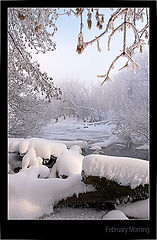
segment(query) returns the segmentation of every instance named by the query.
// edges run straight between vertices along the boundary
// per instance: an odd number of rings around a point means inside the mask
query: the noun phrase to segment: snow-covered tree
[[[53,114],[50,108],[50,102],[49,104],[43,100],[42,100],[31,93],[26,95],[20,96],[17,95],[16,98],[12,99],[12,101],[9,107],[8,122],[9,120],[8,127],[8,132],[10,137],[26,137],[30,136],[32,137],[36,136],[37,133],[41,132],[43,127],[48,123],[53,116]]]
[[[110,66],[106,74],[97,76],[104,78],[102,85],[104,84],[106,80],[111,80],[110,74],[112,69],[113,69],[116,62],[121,58],[126,58],[126,64],[120,69],[126,68],[130,62],[133,66],[134,73],[136,68],[140,68],[140,65],[134,60],[133,55],[138,47],[141,53],[143,50],[143,45],[147,43],[149,44],[149,8],[117,8],[111,9],[113,12],[108,20],[106,22],[105,9],[95,8],[76,8],[75,15],[80,17],[80,31],[78,37],[77,51],[79,55],[83,52],[86,47],[94,43],[98,44],[97,45],[97,49],[101,52],[100,41],[101,38],[108,33],[111,33],[108,37],[108,51],[111,47],[111,40],[116,34],[120,32],[123,36],[123,40],[119,44],[120,47],[122,42],[122,50],[119,48],[120,54],[115,57]],[[87,11],[87,20],[88,30],[92,29],[93,16],[95,16],[96,22],[97,22],[97,26],[101,32],[98,36],[95,36],[91,41],[84,41],[85,37],[83,33],[84,21],[83,23],[84,12]],[[129,43],[128,38],[130,38],[130,35],[132,35],[134,39],[132,43]],[[104,25],[106,25],[105,30],[103,28]]]
[[[113,118],[116,123],[115,133],[124,139],[128,145],[132,138],[138,136],[143,137],[149,140],[149,83],[148,56],[146,52],[141,55],[137,55],[136,58],[140,63],[141,67],[141,70],[138,70],[136,74],[132,76],[132,69],[122,72],[117,77],[117,81],[122,79],[123,84],[124,88],[123,89],[123,96],[118,104],[116,104],[113,113]]]
[[[47,115],[48,111],[44,102],[40,101],[38,97],[42,95],[50,101],[54,98],[60,98],[61,89],[56,87],[52,77],[47,76],[47,72],[41,72],[39,63],[32,60],[32,53],[36,52],[36,54],[42,52],[43,54],[47,51],[55,51],[56,45],[53,41],[53,37],[57,29],[56,22],[58,18],[65,14],[69,15],[72,14],[80,19],[80,29],[76,51],[81,54],[87,46],[96,42],[98,51],[101,51],[100,44],[100,39],[109,32],[110,34],[108,37],[108,50],[109,50],[112,37],[119,31],[123,36],[123,48],[121,53],[113,61],[106,74],[97,77],[104,77],[103,85],[106,80],[110,79],[110,72],[117,60],[123,57],[127,60],[125,66],[120,69],[127,67],[131,63],[135,73],[136,67],[140,67],[133,58],[136,47],[142,52],[143,43],[149,42],[149,12],[147,8],[114,8],[110,18],[106,20],[105,15],[105,9],[93,8],[69,8],[65,9],[45,8],[17,8],[13,7],[8,9],[8,93],[9,115],[10,126],[9,133],[13,134],[13,132],[17,134],[23,131],[22,134],[29,131],[34,121],[33,133],[43,126],[42,112],[35,110],[40,109]],[[75,86],[75,92],[69,91],[67,86],[62,97],[62,101],[57,102],[53,99],[52,108],[49,112],[49,119],[65,114],[65,116],[70,115],[86,120],[97,121],[103,119],[105,114],[111,109],[118,96],[113,96],[113,101],[106,90],[95,89],[89,92],[86,87]],[[102,32],[97,36],[87,42],[83,33],[83,28],[85,24],[85,19],[89,30],[93,28],[93,17],[97,23],[97,28]],[[127,40],[129,29],[130,28],[134,37],[134,42],[129,46]],[[32,124],[29,124],[29,117],[30,117]],[[33,120],[33,111],[36,112]],[[46,116],[45,121],[46,124],[48,118]],[[16,130],[19,126],[19,131]]]
[[[60,89],[55,86],[52,77],[48,77],[46,72],[41,72],[39,62],[33,62],[32,57],[32,50],[37,53],[42,52],[43,54],[47,51],[51,51],[55,50],[56,46],[52,39],[54,34],[57,30],[56,23],[55,23],[58,17],[56,10],[48,8],[8,8],[8,88],[9,122],[9,134],[14,135],[33,134],[39,130],[42,126],[44,120],[46,124],[46,117],[43,118],[44,114],[46,115],[46,103],[36,98],[42,95],[50,101],[53,97],[58,98],[61,93]]]
[[[36,62],[32,61],[31,49],[35,50],[37,54],[40,52],[44,53],[47,51],[51,51],[55,50],[56,46],[52,39],[54,34],[57,29],[55,22],[57,18],[57,15],[55,9],[45,8],[8,8],[8,75],[9,97],[9,101],[12,101],[12,99],[18,90],[21,89],[25,92],[29,89],[25,89],[25,86],[29,86],[30,91],[41,92],[49,99],[52,97],[56,97],[59,95],[59,91],[54,85],[52,77],[48,77],[46,72],[40,72],[40,65]]]

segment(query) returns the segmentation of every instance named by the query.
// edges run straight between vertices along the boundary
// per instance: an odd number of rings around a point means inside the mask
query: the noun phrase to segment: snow
[[[18,174],[9,174],[9,182],[8,180],[9,186],[9,219],[28,219],[37,218],[43,214],[49,214],[53,211],[53,207],[59,200],[64,199],[75,194],[77,195],[84,192],[89,191],[94,191],[93,187],[85,185],[81,180],[81,174],[76,174],[73,176],[66,179],[52,178],[42,179],[37,177],[40,172],[40,168],[31,167],[26,169],[21,170]]]
[[[56,178],[57,176],[56,172],[57,172],[56,162],[51,169],[50,171],[50,175],[49,173],[48,178]]]
[[[128,203],[123,205],[115,206],[116,209],[121,211],[126,215],[130,217],[132,217],[140,219],[149,219],[149,199],[145,199],[147,200],[138,201],[133,203]]]
[[[93,154],[92,154],[85,157],[84,157],[82,166],[82,170],[84,170],[87,175],[104,177],[110,180],[113,180],[124,186],[130,185],[132,187],[130,188],[135,188],[141,184],[143,185],[149,183],[149,165],[148,161],[143,160],[139,159],[123,157],[116,157],[103,155]]]
[[[67,176],[71,176],[77,174],[81,174],[82,168],[82,164],[83,156],[80,154],[81,150],[79,146],[77,145],[75,145],[73,146],[63,154],[59,156],[56,162],[56,167],[58,171],[60,177],[64,175]]]
[[[107,147],[112,144],[112,143],[117,141],[118,140],[120,139],[116,136],[115,135],[111,135],[109,138],[101,142],[98,142],[91,145],[90,149],[95,150],[100,150],[102,148]]]
[[[82,169],[89,175],[97,175],[103,177],[107,177],[116,181],[122,185],[129,185],[133,188],[141,184],[149,183],[148,168],[148,162],[143,160],[129,158],[100,155],[95,154],[84,157],[81,150],[87,146],[94,150],[99,150],[108,146],[112,143],[120,140],[112,134],[113,124],[104,122],[103,124],[97,123],[88,123],[78,122],[69,119],[47,127],[46,135],[38,138],[9,138],[8,170],[9,172],[8,183],[9,199],[8,203],[9,213],[9,219],[98,219],[104,219],[110,218],[124,219],[129,216],[144,219],[148,217],[148,213],[146,203],[141,201],[133,205],[129,204],[116,206],[116,211],[122,212],[109,212],[100,210],[83,208],[84,209],[68,208],[63,207],[52,209],[59,201],[75,194],[77,195],[82,192],[95,191],[93,186],[84,184],[81,180],[81,173]],[[58,159],[51,169],[42,164],[43,159],[50,159],[51,154]],[[23,167],[18,174],[12,171],[18,167]],[[57,178],[58,174],[61,178],[63,174],[68,177],[67,179]],[[19,152],[22,158],[22,166],[20,159]],[[48,217],[43,217],[47,213]]]
[[[101,219],[106,220],[128,220],[128,219],[122,211],[118,210],[114,210],[110,211]]]
[[[43,220],[101,220],[105,214],[106,214],[107,210],[101,211],[97,209],[93,208],[92,208],[85,207],[83,208],[65,207],[57,207],[56,209],[55,207],[53,213],[47,216],[43,216],[42,219]]]
[[[20,142],[24,139],[22,138],[18,138],[20,139],[16,138],[9,138],[9,141],[8,150],[10,153],[17,152],[18,152],[19,148],[19,146]]]
[[[143,150],[148,150],[149,148],[149,144],[144,144],[138,147],[136,147],[136,149]]]
[[[50,173],[50,169],[46,166],[45,165],[41,165],[39,171],[39,178],[47,178],[48,177]]]
[[[17,168],[21,168],[22,167],[21,163],[20,158],[17,153],[8,153],[8,162],[10,166],[10,173],[13,172],[14,169]]]
[[[78,145],[82,150],[87,144],[87,142],[83,140],[71,141],[61,141],[59,140],[57,141],[64,144],[68,147],[66,148],[70,148],[74,145]]]
[[[22,160],[22,168],[26,168],[32,166],[34,166],[39,167],[40,161],[38,161],[36,154],[36,152],[34,148],[32,147],[24,156]]]
[[[64,143],[60,143],[56,141],[46,139],[38,138],[32,138],[28,139],[24,139],[24,140],[20,142],[19,147],[19,151],[21,155],[25,154],[30,148],[34,147],[35,151],[36,151],[36,155],[41,157],[45,159],[50,159],[50,156],[53,155],[54,157],[58,157],[61,154],[67,149],[65,144]]]

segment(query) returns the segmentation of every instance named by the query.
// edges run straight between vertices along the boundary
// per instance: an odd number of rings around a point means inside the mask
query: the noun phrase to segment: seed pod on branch
[[[22,14],[18,13],[18,17],[20,20],[24,20],[25,18],[26,17]]]

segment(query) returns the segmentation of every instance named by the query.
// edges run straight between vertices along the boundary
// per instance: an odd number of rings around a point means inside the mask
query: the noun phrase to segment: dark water
[[[85,156],[89,154],[102,154],[112,156],[117,156],[126,157],[137,158],[145,160],[149,160],[149,151],[144,149],[136,149],[136,147],[143,145],[141,144],[136,144],[132,143],[129,148],[125,148],[127,147],[116,145],[122,143],[113,143],[107,147],[103,148],[100,149],[102,150],[92,150],[91,151],[90,146],[87,145],[85,149],[83,151],[83,155]]]

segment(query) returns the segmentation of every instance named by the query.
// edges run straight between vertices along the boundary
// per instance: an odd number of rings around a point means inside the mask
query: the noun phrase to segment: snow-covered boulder
[[[51,155],[57,158],[64,153],[67,149],[66,145],[63,143],[62,143],[55,141],[51,140],[50,143],[51,141]]]
[[[50,170],[47,166],[41,165],[39,168],[39,173],[38,177],[41,178],[47,178],[49,176],[50,172]]]
[[[23,139],[24,138],[9,138],[8,141],[8,152],[12,153],[20,151],[19,150],[19,145]]]
[[[38,167],[41,165],[41,158],[37,158],[36,152],[34,148],[32,146],[29,150],[24,156],[22,160],[22,169],[25,168],[27,168],[31,166]]]
[[[79,146],[78,145],[74,145],[76,146],[72,146],[69,150],[66,150],[63,154],[58,157],[56,162],[56,166],[58,173],[59,177],[68,177],[77,174],[81,174],[82,168],[82,164],[83,156],[80,154],[81,150]]]
[[[19,142],[17,147],[20,154],[21,155],[22,155],[26,154],[29,150],[30,148],[34,147],[36,154],[38,157],[42,157],[44,159],[50,159],[51,155],[55,157],[57,157],[63,153],[67,148],[65,144],[57,141],[40,138],[31,138],[27,139],[23,139]]]
[[[121,200],[126,202],[134,200],[140,200],[148,198],[149,194],[149,162],[147,161],[138,159],[123,157],[108,156],[104,155],[92,154],[84,157],[82,167],[82,181],[87,184],[91,184],[95,186],[97,190],[102,190],[104,194],[102,197],[104,197],[104,201],[110,200],[114,201],[119,198],[121,204]]]
[[[27,153],[30,142],[30,139],[22,139],[24,140],[20,141],[18,151],[20,154],[22,156]]]
[[[54,211],[52,206],[62,199],[65,199],[70,196],[77,195],[80,193],[86,192],[89,190],[86,186],[81,180],[81,175],[77,174],[67,179],[51,178],[44,179],[38,178],[40,171],[40,167],[30,167],[26,169],[22,169],[19,173],[15,174],[9,174],[8,181],[9,186],[8,187],[9,192],[8,207],[8,219],[34,219],[39,217],[46,213],[49,214]]]

